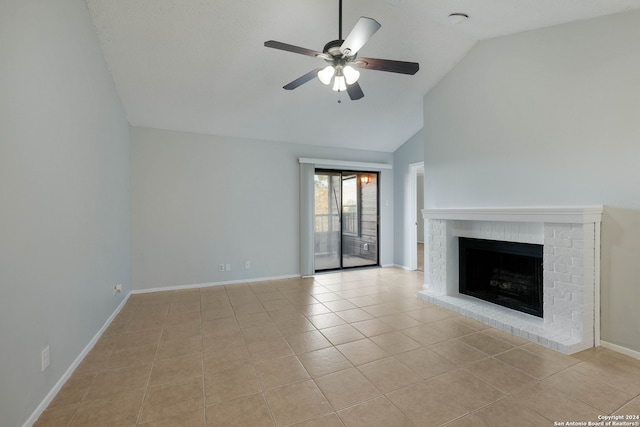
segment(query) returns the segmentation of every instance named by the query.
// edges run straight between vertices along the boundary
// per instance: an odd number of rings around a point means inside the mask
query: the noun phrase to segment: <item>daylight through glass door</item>
[[[316,170],[314,181],[315,192],[314,201],[314,233],[315,271],[331,270],[345,268],[378,265],[378,174],[374,172],[363,172]]]

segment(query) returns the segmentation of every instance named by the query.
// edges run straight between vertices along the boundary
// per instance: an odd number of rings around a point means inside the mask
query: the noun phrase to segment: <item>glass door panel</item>
[[[342,236],[342,264],[344,268],[378,265],[378,204],[377,173],[343,173],[342,180],[343,187]]]
[[[314,206],[314,233],[315,267],[316,271],[335,269],[341,268],[341,223],[340,218],[341,210],[341,206],[340,202],[342,198],[341,189],[341,174],[338,172],[316,172],[314,180],[315,193]]]

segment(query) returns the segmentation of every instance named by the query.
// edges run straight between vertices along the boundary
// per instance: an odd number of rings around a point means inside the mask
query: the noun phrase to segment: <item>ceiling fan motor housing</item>
[[[344,41],[342,40],[334,40],[329,42],[325,45],[322,52],[326,54],[330,57],[324,59],[325,61],[337,68],[338,67],[343,67],[347,64],[354,61],[356,58],[357,54],[351,55],[345,55],[340,49]]]

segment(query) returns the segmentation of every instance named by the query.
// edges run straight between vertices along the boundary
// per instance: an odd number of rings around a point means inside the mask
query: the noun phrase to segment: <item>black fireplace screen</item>
[[[459,242],[459,292],[468,295],[539,317],[543,317],[543,268],[542,264],[543,254],[543,245],[487,240],[466,238],[460,237]]]

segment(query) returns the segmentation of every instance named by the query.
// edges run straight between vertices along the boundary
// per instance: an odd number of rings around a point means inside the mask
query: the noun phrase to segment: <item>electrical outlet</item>
[[[218,271],[221,272],[225,271],[225,265],[223,264],[219,264]]]
[[[230,271],[231,269],[231,264],[226,264],[226,271]]]
[[[115,295],[122,292],[122,285],[120,284],[116,284],[114,287],[113,291],[113,295]]]
[[[246,260],[245,263],[245,269],[250,269],[251,267],[251,262],[248,260]]]
[[[42,350],[41,357],[41,368],[43,372],[46,369],[50,366],[50,348],[51,347],[47,346]]]

